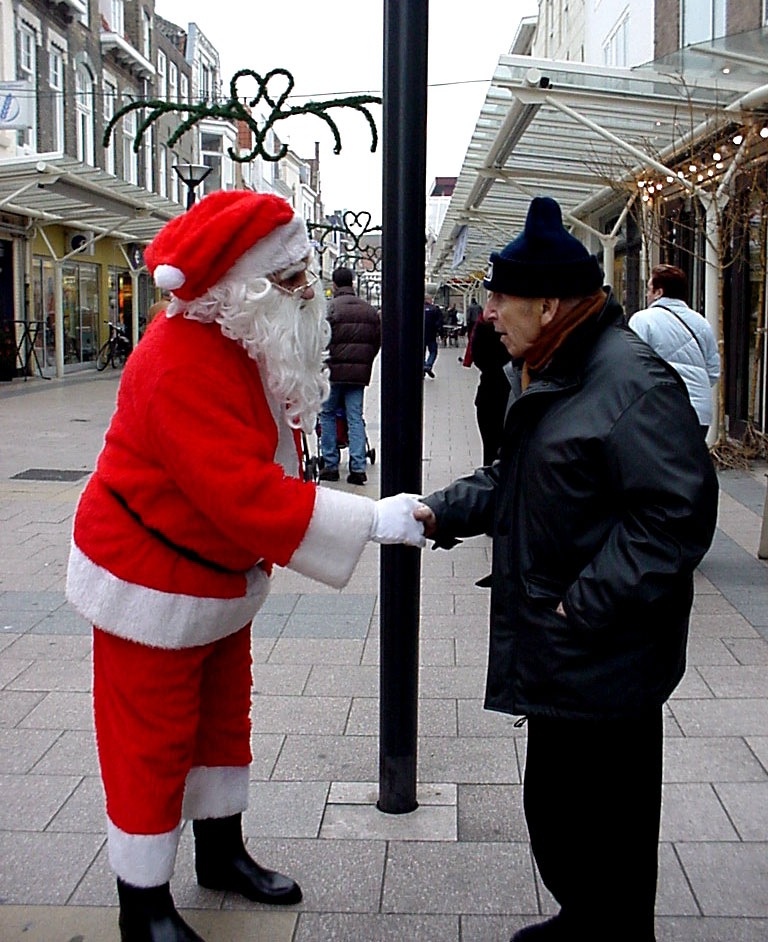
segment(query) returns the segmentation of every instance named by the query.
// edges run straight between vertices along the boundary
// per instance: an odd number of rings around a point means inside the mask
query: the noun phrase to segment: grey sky
[[[254,5],[250,8],[232,0],[212,4],[207,0],[156,0],[157,14],[183,27],[194,20],[220,52],[224,83],[240,68],[251,68],[263,74],[276,67],[286,68],[295,78],[294,95],[312,97],[382,91],[383,0],[311,0],[300,0]],[[427,184],[436,176],[457,176],[499,54],[507,51],[521,17],[536,13],[537,0],[430,0],[428,131]],[[370,131],[363,116],[339,110],[333,115],[341,131],[342,153],[334,156],[332,136],[320,118],[300,116],[276,126],[276,131],[303,157],[313,156],[315,140],[321,145],[321,187],[326,210],[345,208],[371,211],[375,222],[381,222],[381,145],[376,154],[370,154]],[[377,126],[381,129],[381,105],[372,107]]]

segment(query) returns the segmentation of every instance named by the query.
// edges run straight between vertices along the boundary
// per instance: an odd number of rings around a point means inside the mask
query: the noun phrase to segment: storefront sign
[[[35,89],[32,83],[24,81],[1,81],[0,86],[0,129],[27,129],[32,127],[35,103]]]

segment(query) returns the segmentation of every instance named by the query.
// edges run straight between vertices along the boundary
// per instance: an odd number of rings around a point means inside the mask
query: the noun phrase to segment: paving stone
[[[687,662],[690,666],[713,665],[730,665],[734,666],[738,663],[723,639],[712,637],[689,637],[687,652]]]
[[[453,638],[443,638],[431,639],[419,638],[419,665],[428,665],[455,666],[455,643]],[[379,664],[380,645],[378,634],[371,634],[365,644],[365,648],[362,660],[362,664]]]
[[[662,793],[661,841],[736,841],[738,837],[711,785],[707,783],[677,783],[663,785]]]
[[[91,637],[93,628],[92,624],[72,609],[63,606],[63,608],[44,618],[30,629],[32,633],[47,635],[59,634],[64,635],[77,635]]]
[[[456,664],[463,666],[479,666],[486,670],[487,666],[488,656],[488,631],[484,635],[470,638],[458,637],[455,640],[456,652]]]
[[[470,637],[487,639],[489,630],[488,617],[481,615],[457,615],[450,618],[437,615],[423,616],[420,621],[420,637],[424,639],[439,638],[455,638]]]
[[[50,906],[20,906],[0,905],[0,936],[4,942],[51,942],[55,940],[65,940],[81,942],[117,942],[119,935],[117,923],[117,909],[104,907]]]
[[[18,729],[0,729],[0,772],[10,774],[23,774],[29,771],[50,748],[61,734],[59,730],[30,730]]]
[[[692,893],[688,881],[673,847],[670,843],[663,842],[659,843],[659,853],[658,857],[659,865],[657,894],[655,911],[657,915],[676,916],[701,915],[701,911]]]
[[[377,738],[373,736],[328,736],[306,735],[302,736],[288,735],[273,774],[273,780],[290,781],[366,781],[378,774]],[[444,776],[428,776],[422,771],[422,778],[444,781]]]
[[[355,611],[345,612],[332,612],[320,611],[312,613],[296,611],[288,617],[282,636],[286,638],[336,638],[365,639],[368,633],[371,622],[372,615]]]
[[[59,593],[32,591],[11,591],[3,591],[0,597],[0,621],[6,612],[23,611],[41,612],[45,615],[52,613],[64,606],[66,602],[65,596]]]
[[[327,806],[319,836],[325,839],[344,839],[406,841],[457,841],[457,819],[455,806],[439,805],[420,805],[408,814],[388,814],[381,811],[374,805],[333,803]]]
[[[296,909],[303,912],[378,913],[386,853],[386,843],[382,841],[346,840],[278,840],[262,838],[250,838],[247,843],[248,851],[264,865],[291,875],[302,887],[304,898]],[[228,894],[224,901],[224,908],[253,909],[262,907],[258,904]]]
[[[686,736],[738,736],[761,735],[768,727],[768,700],[750,699],[738,699],[724,700],[670,700],[669,707]]]
[[[766,771],[755,758],[752,752],[742,739],[734,737],[682,737],[678,738],[665,738],[663,774],[665,782],[715,782],[738,781],[766,781]]]
[[[266,781],[262,782],[251,782],[249,789],[249,807],[243,815],[243,834],[249,837],[279,837],[288,838],[318,837],[329,788],[329,782],[288,782]]]
[[[768,847],[768,781],[761,782],[721,783],[715,785],[715,789],[737,831],[741,841],[764,841]]]
[[[422,615],[451,615],[455,614],[454,601],[454,595],[448,592],[440,594],[425,594],[422,591],[420,607],[420,611]]]
[[[694,667],[689,666],[685,674],[680,682],[673,692],[671,697],[677,699],[698,699],[712,697],[713,693],[701,676]]]
[[[271,591],[267,597],[259,610],[259,614],[278,614],[289,615],[295,608],[300,595],[293,593],[282,593]]]
[[[299,917],[294,942],[363,942],[368,939],[382,942],[459,942],[459,918],[455,916],[431,916],[392,914],[377,914],[302,913]]]
[[[473,785],[461,784],[458,789],[458,826],[459,840],[463,842],[524,842],[529,840],[522,804],[522,785]]]
[[[768,665],[768,642],[762,639],[724,639],[724,643],[739,663],[745,665]]]
[[[462,942],[498,942],[507,942],[512,934],[525,927],[541,921],[549,916],[528,914],[524,916],[507,915],[503,916],[486,916],[466,915],[460,917],[461,935]]]
[[[249,776],[252,781],[269,779],[272,773],[285,738],[282,734],[263,734],[259,732],[257,723],[253,721],[253,730],[251,734],[251,750],[253,758],[249,771]]]
[[[448,738],[422,737],[419,742],[419,776],[425,781],[453,781],[459,783],[507,783],[516,784],[520,782],[514,739],[477,737],[464,740]]]
[[[0,653],[6,650],[19,639],[24,636],[21,634],[17,634],[12,631],[9,626],[5,626],[0,623]],[[16,657],[23,657],[23,655],[15,654]]]
[[[105,834],[106,830],[105,796],[101,780],[96,774],[83,778],[47,826],[46,831]]]
[[[538,913],[531,858],[528,845],[523,843],[474,843],[442,844],[396,842],[390,845],[382,899],[382,910],[390,912],[453,913]]]
[[[5,688],[9,687],[17,677],[25,672],[34,662],[28,659],[17,658],[6,652],[0,655],[0,687]]]
[[[379,679],[379,671],[377,667],[370,665],[357,665],[353,666],[316,664],[312,668],[306,688],[306,696],[313,696],[374,697],[378,697]]]
[[[15,831],[11,832],[0,832],[0,859],[4,862],[0,872],[0,897],[6,904],[63,904],[67,901],[101,846],[103,838],[97,835]]]
[[[82,692],[51,692],[45,696],[37,706],[23,719],[19,725],[24,728],[53,729],[71,729],[90,730],[94,728],[92,708],[92,698],[90,693]]]
[[[342,593],[324,594],[313,593],[300,595],[295,606],[294,613],[315,616],[322,614],[324,620],[342,615],[355,615],[371,617],[377,597],[372,594],[357,594],[346,591]]]
[[[447,699],[420,699],[418,705],[418,725],[419,733],[424,736],[457,736],[456,701]],[[378,733],[380,704],[379,698],[354,698],[344,732],[348,735],[372,735]]]
[[[509,736],[525,738],[526,733],[525,726],[515,726],[520,717],[485,709],[481,699],[460,699],[458,702],[459,736]]]
[[[300,664],[343,664],[356,665],[360,663],[364,644],[363,640],[351,639],[280,638],[275,643],[269,657],[269,663]]]
[[[768,771],[768,736],[748,736],[746,739],[747,744],[754,754],[762,764],[764,768]]]
[[[7,651],[8,655],[12,657],[31,658],[41,660],[53,660],[57,661],[90,659],[93,638],[81,636],[26,634],[17,639]]]
[[[277,693],[288,695],[300,695],[305,688],[310,671],[309,665],[253,664],[252,669],[252,687],[254,695]]]
[[[41,692],[22,692],[5,690],[0,692],[0,727],[14,727],[42,700],[45,694]]]
[[[277,642],[272,638],[263,638],[251,637],[251,653],[253,664],[261,664],[267,662]]]
[[[252,638],[275,638],[279,637],[283,630],[286,622],[289,616],[285,614],[276,614],[259,612],[252,620],[251,629]]]
[[[45,614],[38,610],[23,610],[0,613],[0,631],[9,633],[24,634],[28,632],[45,618]]]
[[[700,667],[699,671],[701,675],[717,697],[726,699],[731,698],[763,698],[768,699],[768,673],[763,666],[739,666],[737,667]]]
[[[764,891],[768,885],[768,843],[678,843],[676,847],[691,886],[701,907],[703,915],[711,916],[768,917],[768,894]]]
[[[484,692],[485,684],[485,670],[480,667],[453,667],[423,666],[420,671],[419,678],[419,689],[420,697],[425,698],[433,697],[442,698],[450,697],[465,698],[478,697]]]
[[[254,730],[260,733],[307,734],[319,735],[340,733],[344,730],[350,706],[350,697],[321,697],[299,696],[255,695],[252,699],[252,720]]]
[[[9,689],[32,691],[80,691],[89,692],[92,688],[92,667],[90,661],[78,660],[46,660],[37,660],[8,684]]]
[[[89,731],[66,730],[30,771],[34,774],[63,775],[97,775],[99,771],[95,734]]]
[[[662,917],[656,919],[656,937],[659,942],[763,942],[768,936],[768,919],[759,919],[749,918],[733,919],[709,917]]]
[[[0,806],[0,830],[13,830],[21,825],[26,831],[42,831],[71,794],[79,782],[78,776],[22,775],[1,775],[0,780],[0,793],[4,796]]]
[[[374,805],[378,801],[379,793],[379,785],[375,782],[332,782],[328,798],[328,804],[363,804]],[[440,805],[457,806],[457,788],[456,784],[417,782],[416,799],[419,805]]]
[[[714,637],[719,638],[729,637],[734,638],[758,638],[759,634],[746,618],[741,613],[733,614],[707,614],[694,612],[691,617],[690,632],[692,638]]]

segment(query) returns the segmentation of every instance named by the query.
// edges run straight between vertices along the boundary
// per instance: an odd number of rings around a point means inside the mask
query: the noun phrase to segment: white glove
[[[375,504],[375,518],[370,537],[373,541],[384,544],[395,544],[399,543],[422,548],[426,545],[423,523],[413,518],[413,512],[421,503],[418,496],[404,493],[377,500]]]

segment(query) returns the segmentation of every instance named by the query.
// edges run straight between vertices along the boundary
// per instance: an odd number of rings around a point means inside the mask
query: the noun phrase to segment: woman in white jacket
[[[705,437],[712,421],[712,400],[711,389],[720,377],[720,359],[714,334],[706,318],[691,309],[684,300],[688,295],[687,277],[681,269],[675,266],[664,264],[652,268],[646,296],[649,307],[634,314],[629,321],[630,328],[653,348],[655,352],[676,370],[686,385],[691,403],[697,414]]]

